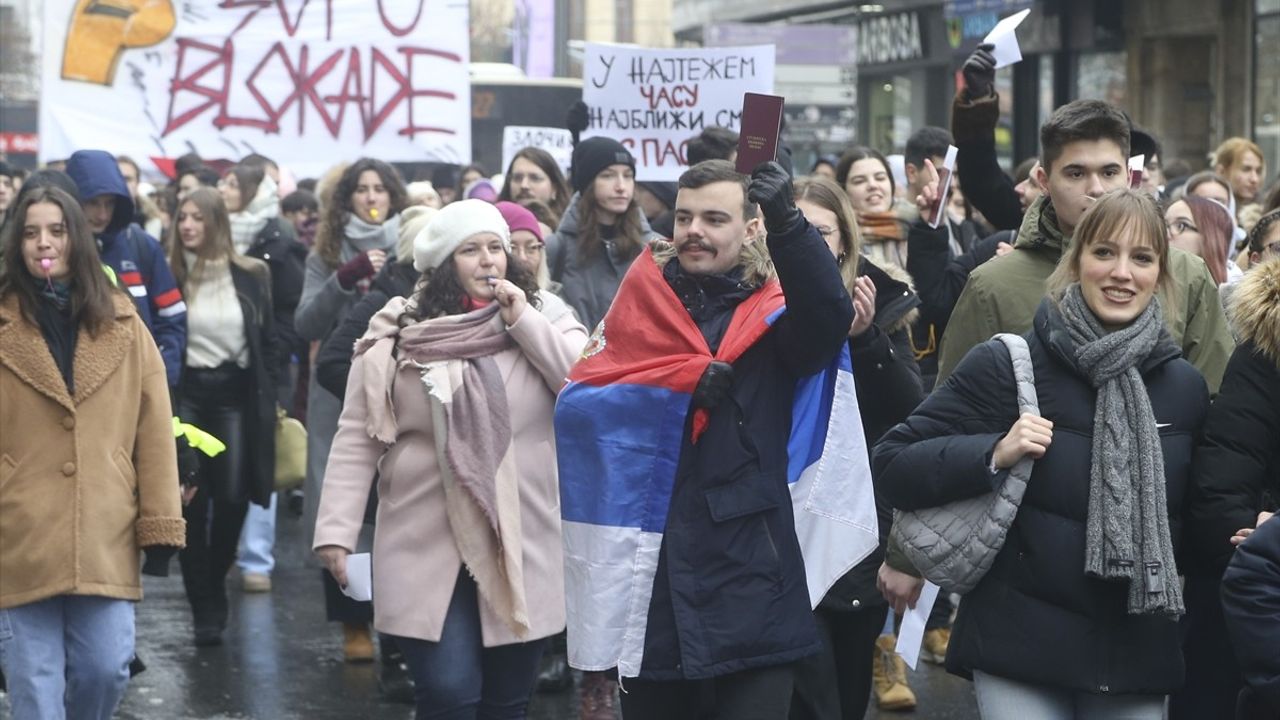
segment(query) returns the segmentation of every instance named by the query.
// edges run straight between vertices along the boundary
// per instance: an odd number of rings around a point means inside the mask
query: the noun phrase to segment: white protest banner
[[[738,131],[744,92],[773,93],[775,50],[774,45],[665,50],[587,43],[585,56],[583,98],[589,109],[590,124],[582,137],[603,136],[614,138],[630,149],[637,161],[637,179],[649,181],[676,181],[685,167],[685,148],[688,140],[710,126],[722,126]]]
[[[68,0],[45,0],[40,139],[40,160],[61,159],[78,149],[97,148],[143,160],[149,157],[173,158],[192,150],[207,158],[237,159],[257,151],[303,175],[317,175],[335,163],[366,155],[389,161],[437,161],[464,164],[470,161],[469,11],[466,0],[405,0],[394,3],[345,0],[290,2],[283,0],[122,0],[108,4]]]
[[[571,134],[568,130],[561,128],[523,126],[506,126],[503,130],[503,141],[502,166],[504,173],[508,170],[516,153],[527,147],[536,147],[549,153],[567,175],[571,163],[573,147]]]

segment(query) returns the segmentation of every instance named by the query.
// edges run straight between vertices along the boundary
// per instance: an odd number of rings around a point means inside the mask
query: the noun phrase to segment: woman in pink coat
[[[328,462],[313,546],[341,585],[348,586],[347,557],[356,545],[370,485],[377,475],[379,502],[372,563],[375,628],[398,639],[416,683],[417,717],[522,717],[534,686],[543,640],[565,628],[561,532],[552,417],[557,392],[588,339],[586,331],[562,301],[538,290],[532,277],[511,260],[509,230],[497,208],[481,200],[465,200],[445,207],[414,242],[414,265],[424,273],[413,298],[394,298],[374,318],[366,335],[357,343],[341,419]]]

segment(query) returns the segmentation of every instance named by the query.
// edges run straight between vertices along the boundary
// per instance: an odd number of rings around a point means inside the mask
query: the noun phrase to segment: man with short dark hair
[[[1034,312],[1045,292],[1043,285],[1070,242],[1076,226],[1087,208],[1107,191],[1128,187],[1130,122],[1119,109],[1099,100],[1078,100],[1060,107],[1041,128],[1041,161],[1033,176],[1044,193],[1027,211],[1012,251],[973,270],[952,314],[941,344],[938,381],[942,383],[969,349],[999,332],[1022,333],[1030,329]],[[1170,268],[1178,289],[1177,298],[1167,298],[1163,307],[1170,332],[1180,344],[1186,358],[1202,372],[1212,393],[1216,393],[1233,344],[1215,285],[1202,259],[1171,247]]]
[[[853,318],[851,301],[823,238],[796,208],[789,175],[775,161],[760,165],[749,180],[722,159],[695,164],[679,178],[673,243],[655,242],[637,258],[558,400],[556,426],[563,508],[571,664],[590,670],[617,666],[623,684],[622,709],[627,720],[699,718],[785,718],[791,701],[794,662],[820,649],[810,591],[821,590],[824,560],[840,564],[840,575],[876,544],[875,531],[827,545],[842,557],[812,555],[796,535],[814,521],[797,483],[788,484],[794,464],[789,441],[804,437],[818,422],[793,414],[804,380],[828,369],[840,355]],[[866,506],[855,492],[826,508],[838,514],[862,506],[874,528],[874,502],[866,485]],[[829,431],[826,438],[848,440],[848,433]]]
[[[908,183],[908,199],[914,201],[925,183],[925,159],[930,160],[937,169],[942,167],[949,146],[954,145],[954,140],[950,132],[943,128],[932,126],[925,126],[912,133],[905,146],[904,159],[905,171]]]
[[[699,134],[689,139],[685,152],[688,166],[692,167],[704,161],[713,159],[726,160],[731,163],[736,160],[739,134],[727,128],[718,126],[712,126],[705,129]]]

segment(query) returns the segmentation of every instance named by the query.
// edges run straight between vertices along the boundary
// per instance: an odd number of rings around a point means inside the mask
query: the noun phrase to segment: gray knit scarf
[[[1090,474],[1091,480],[1086,533],[1085,570],[1088,575],[1104,579],[1128,581],[1128,614],[1181,615],[1184,610],[1169,526],[1163,458],[1156,421],[1138,365],[1168,338],[1158,298],[1154,298],[1144,312],[1126,327],[1107,333],[1085,302],[1078,283],[1069,287],[1057,309],[1073,342],[1077,365],[1097,390]]]

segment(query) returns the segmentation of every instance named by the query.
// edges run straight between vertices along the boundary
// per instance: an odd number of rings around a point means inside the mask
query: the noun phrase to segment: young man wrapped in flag
[[[749,179],[724,161],[705,161],[680,177],[673,243],[655,243],[636,260],[559,398],[556,423],[565,541],[570,664],[588,671],[616,667],[623,681],[622,707],[625,718],[786,718],[792,692],[793,663],[821,647],[811,610],[834,581],[877,546],[877,518],[845,339],[853,319],[852,305],[827,245],[794,205],[790,177],[776,162],[760,165]],[[760,241],[759,204],[769,239]]]

